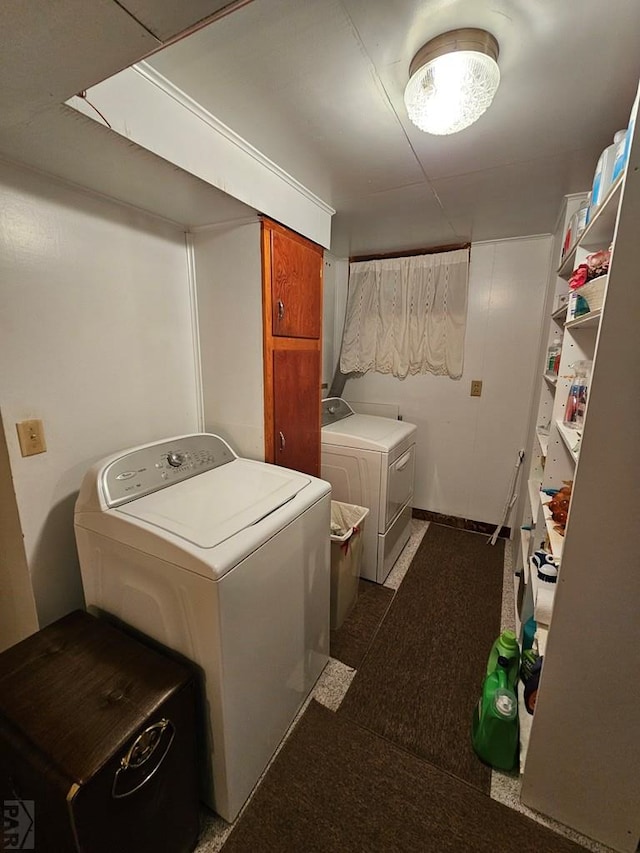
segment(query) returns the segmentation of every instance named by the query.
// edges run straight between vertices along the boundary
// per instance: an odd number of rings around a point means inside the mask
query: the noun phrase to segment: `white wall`
[[[184,234],[180,230],[131,209],[83,194],[33,174],[0,164],[0,363],[0,404],[25,549],[40,623],[46,624],[83,603],[73,530],[73,507],[81,479],[88,466],[102,456],[124,447],[198,429],[194,340]],[[48,450],[43,455],[21,458],[14,423],[29,418],[43,419]]]
[[[323,305],[323,374],[322,383],[327,386],[323,391],[323,396],[327,396],[330,389],[340,352],[345,313],[348,284],[349,264],[347,259],[337,257],[325,251],[324,256]]]
[[[327,386],[323,391],[323,396],[326,396],[331,385],[336,364],[339,357],[344,319],[348,281],[348,260],[339,258],[325,251],[324,256],[323,301],[323,358],[322,383]]]
[[[404,380],[373,373],[347,381],[344,398],[357,401],[398,403],[403,419],[418,426],[414,507],[470,519],[497,524],[502,515],[518,450],[526,447],[529,412],[534,380],[532,365],[536,363],[551,250],[551,237],[536,237],[472,245],[464,372],[461,381],[431,375],[411,376]],[[473,398],[469,395],[471,379],[483,380],[482,397]]]
[[[35,603],[21,532],[7,449],[3,429],[0,421],[0,619],[0,651],[27,637],[38,629],[38,623]]]
[[[205,428],[224,437],[239,455],[264,461],[264,412],[261,226],[257,219],[252,222],[229,224],[192,234],[197,284],[199,328],[201,354]]]

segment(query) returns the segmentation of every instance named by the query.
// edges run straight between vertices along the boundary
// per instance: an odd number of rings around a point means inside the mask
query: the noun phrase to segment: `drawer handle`
[[[121,760],[120,765],[114,776],[112,791],[113,798],[120,799],[130,796],[144,786],[155,774],[163,762],[173,741],[175,734],[174,725],[168,719],[163,719],[144,730]]]
[[[409,451],[397,462],[395,467],[397,472],[403,471],[407,466],[410,460],[411,456],[411,451]]]
[[[280,451],[284,451],[286,444],[286,442],[285,437],[282,431],[279,432],[280,446]]]
[[[282,300],[278,300],[277,304],[278,310],[278,320],[281,320],[280,321],[284,319],[285,312],[285,308],[284,304]]]

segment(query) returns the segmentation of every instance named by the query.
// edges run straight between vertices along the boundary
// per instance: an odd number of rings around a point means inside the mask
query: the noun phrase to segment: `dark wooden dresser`
[[[4,806],[4,833],[0,849],[34,849],[40,853],[186,853],[196,845],[199,828],[198,783],[196,760],[197,681],[195,672],[188,666],[150,648],[104,621],[78,610],[0,654],[0,798]]]

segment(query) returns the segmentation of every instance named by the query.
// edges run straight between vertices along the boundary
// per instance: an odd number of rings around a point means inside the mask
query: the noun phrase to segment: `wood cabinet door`
[[[270,227],[271,302],[272,334],[277,336],[318,339],[321,333],[322,301],[322,276],[323,256],[322,249],[297,235],[278,228]]]
[[[320,435],[321,421],[320,398],[320,348],[310,349],[277,349],[273,351],[274,427],[274,463],[317,477],[320,477]]]

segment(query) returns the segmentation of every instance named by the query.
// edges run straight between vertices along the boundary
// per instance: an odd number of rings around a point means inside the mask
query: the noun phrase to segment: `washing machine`
[[[368,507],[370,512],[365,525],[361,577],[380,583],[384,582],[410,535],[415,467],[415,425],[386,417],[358,414],[342,398],[326,398],[322,403],[321,454],[321,477],[332,485],[332,499]]]
[[[212,434],[195,434],[173,438],[121,452],[97,463],[85,475],[76,505],[74,525],[87,606],[96,613],[106,613],[196,662],[203,672],[205,692],[207,804],[229,822],[236,817],[328,660],[330,588],[330,485],[323,481],[288,469],[238,457],[224,440]]]

